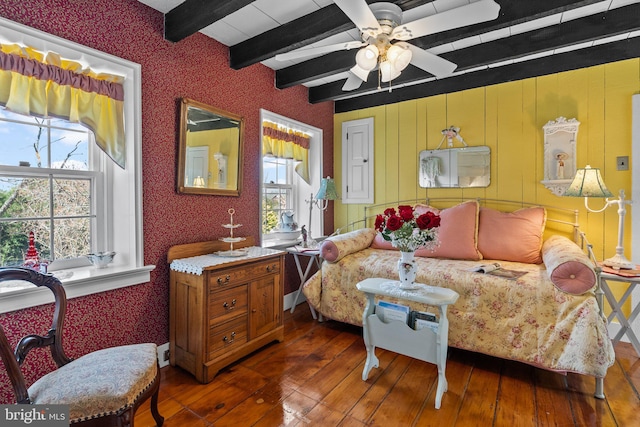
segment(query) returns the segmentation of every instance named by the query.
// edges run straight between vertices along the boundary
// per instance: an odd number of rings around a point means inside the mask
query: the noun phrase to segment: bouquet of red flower
[[[399,205],[397,211],[393,208],[386,209],[383,214],[377,215],[375,223],[375,228],[382,236],[386,241],[390,241],[394,247],[398,248],[401,252],[412,252],[419,248],[437,244],[437,228],[440,224],[440,216],[430,211],[420,215],[417,214],[412,206],[404,205]]]

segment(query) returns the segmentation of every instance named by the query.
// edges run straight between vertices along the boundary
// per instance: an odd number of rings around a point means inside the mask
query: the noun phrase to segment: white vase
[[[414,257],[416,252],[412,251],[410,252],[401,252],[401,257],[398,263],[398,270],[400,285],[400,289],[417,289],[415,282],[416,277],[417,269]]]

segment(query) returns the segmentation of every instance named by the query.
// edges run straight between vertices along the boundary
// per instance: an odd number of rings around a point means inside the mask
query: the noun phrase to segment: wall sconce
[[[584,197],[586,209],[590,212],[598,213],[603,211],[610,206],[617,205],[619,218],[618,229],[618,242],[616,248],[616,254],[612,257],[603,261],[603,265],[617,269],[632,269],[636,266],[624,256],[623,238],[624,234],[624,219],[626,212],[625,205],[632,204],[632,200],[626,200],[624,190],[619,190],[619,198],[615,200],[610,200],[607,198],[613,195],[607,188],[602,179],[599,168],[592,168],[588,165],[583,169],[578,169],[574,178],[570,185],[566,190],[563,195],[573,197]],[[605,202],[605,206],[599,210],[594,210],[588,207],[588,197],[606,197]]]
[[[339,199],[334,180],[330,177],[322,178],[320,187],[314,199],[312,192],[310,198],[310,199],[305,201],[310,205],[309,211],[308,232],[309,239],[311,239],[311,227],[312,213],[314,204],[322,211],[327,210],[329,200],[335,200]]]

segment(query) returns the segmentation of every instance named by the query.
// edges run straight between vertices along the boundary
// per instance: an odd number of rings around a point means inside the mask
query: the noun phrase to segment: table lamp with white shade
[[[596,213],[601,212],[610,206],[617,205],[619,218],[618,229],[618,242],[616,248],[616,252],[614,256],[603,261],[603,265],[617,269],[632,269],[636,266],[625,257],[623,244],[624,228],[624,219],[626,212],[626,205],[633,201],[625,199],[625,194],[622,188],[619,192],[619,198],[614,200],[608,200],[613,194],[608,190],[602,179],[599,168],[592,168],[588,165],[583,169],[578,169],[572,182],[563,194],[564,196],[579,197],[584,197],[585,201],[585,206],[588,211]],[[595,197],[606,198],[604,207],[599,210],[594,210],[588,207],[588,197]]]

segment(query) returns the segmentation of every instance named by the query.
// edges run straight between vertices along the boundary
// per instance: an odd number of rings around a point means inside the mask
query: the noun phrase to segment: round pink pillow
[[[596,274],[592,263],[579,246],[569,239],[563,236],[557,235],[553,235],[544,242],[542,249],[542,258],[552,283],[559,289],[565,292],[575,295],[580,295],[588,291],[594,287],[596,283]]]

